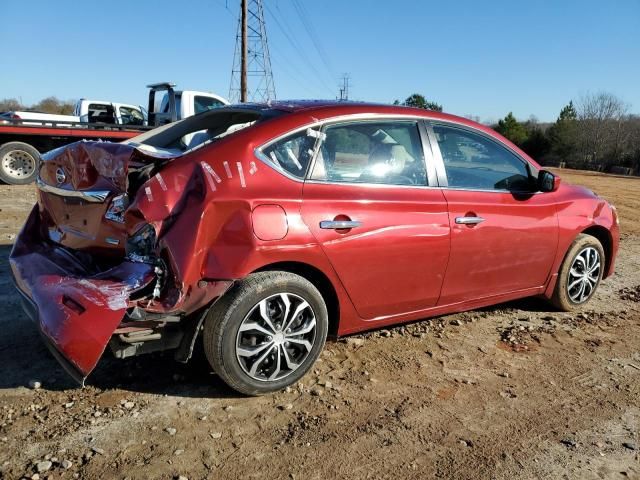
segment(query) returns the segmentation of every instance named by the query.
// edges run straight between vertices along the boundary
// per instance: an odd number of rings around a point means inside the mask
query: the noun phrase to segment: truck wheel
[[[40,153],[32,146],[22,142],[10,142],[0,146],[0,180],[5,183],[10,184],[28,184],[34,181],[38,172],[38,166],[40,162]]]
[[[328,329],[328,313],[323,298],[314,285],[302,277],[288,272],[258,272],[239,282],[213,306],[204,324],[203,340],[206,357],[216,373],[233,389],[247,395],[259,395],[279,390],[298,381],[315,362],[324,346]]]
[[[551,301],[557,308],[563,311],[575,311],[590,300],[599,285],[605,268],[605,257],[604,250],[597,238],[587,234],[579,234],[571,245],[560,268],[557,281]]]

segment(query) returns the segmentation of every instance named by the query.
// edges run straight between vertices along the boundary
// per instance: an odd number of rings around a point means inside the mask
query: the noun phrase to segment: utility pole
[[[342,101],[348,101],[349,99],[349,84],[350,78],[348,73],[344,73],[342,78],[343,82],[342,85],[339,90],[340,94],[339,95],[339,100]]]
[[[247,0],[241,0],[241,44],[242,42],[241,49],[242,49],[241,56],[241,75],[240,98],[240,102],[244,103],[247,102],[247,55],[248,51],[247,38],[247,13],[248,11]]]
[[[263,0],[241,0],[235,51],[230,84],[229,96],[231,103],[254,101],[267,102],[276,98],[265,24],[263,6]]]

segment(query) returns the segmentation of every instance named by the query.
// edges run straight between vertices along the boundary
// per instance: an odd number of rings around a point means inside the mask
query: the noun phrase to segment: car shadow
[[[85,384],[100,389],[120,389],[134,392],[185,397],[218,398],[232,398],[241,396],[226,385],[209,367],[200,347],[187,365],[175,361],[171,352],[159,352],[121,360],[113,358],[108,350],[87,380]],[[39,381],[44,389],[58,391],[79,388],[78,384],[70,378],[49,352],[43,343],[37,328],[22,311],[19,297],[12,282],[8,258],[11,249],[11,245],[0,245],[0,342],[0,363],[2,370],[0,377],[0,391],[20,387],[28,387],[31,381]],[[532,297],[486,307],[478,310],[491,313],[499,310],[510,309],[533,312],[556,312],[556,310],[541,298]]]
[[[490,312],[494,312],[499,310],[510,309],[520,310],[529,312],[546,313],[559,313],[557,309],[546,300],[540,297],[529,297],[515,300],[477,309],[477,311]]]
[[[85,381],[85,385],[103,390],[118,389],[134,392],[185,397],[210,398],[227,398],[240,397],[237,393],[230,389],[209,367],[205,359],[196,357],[186,364],[177,363],[170,352],[154,353],[122,360],[116,359],[107,350],[92,373]],[[0,391],[20,387],[28,388],[32,381],[40,382],[43,390],[60,391],[81,388],[78,384],[66,373],[46,348],[35,325],[23,314],[16,311],[12,319],[13,324],[10,335],[6,335],[6,330],[0,341],[0,362],[3,366],[3,372],[0,376]]]
[[[79,388],[78,384],[67,374],[50,353],[42,341],[39,331],[22,310],[20,299],[12,280],[8,258],[12,245],[0,245],[0,341],[0,364],[2,368],[0,375],[0,391],[22,387],[29,388],[30,382],[39,381],[42,389],[57,391]],[[175,361],[171,352],[154,353],[122,360],[115,359],[107,349],[97,366],[84,384],[101,389],[120,389],[134,392],[187,397],[220,398],[238,397],[239,394],[230,389],[209,367],[201,348],[194,352],[194,358],[186,365]]]

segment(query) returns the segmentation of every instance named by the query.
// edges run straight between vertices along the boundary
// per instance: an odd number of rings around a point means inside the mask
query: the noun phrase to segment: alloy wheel
[[[601,263],[600,255],[597,249],[591,247],[587,247],[580,251],[575,257],[568,274],[567,289],[567,293],[571,301],[577,304],[583,303],[591,297],[598,283],[600,277]]]
[[[243,319],[236,337],[236,357],[244,372],[252,378],[261,381],[276,381],[287,377],[300,367],[308,357],[313,347],[316,335],[316,316],[309,303],[301,297],[292,293],[280,293],[268,297],[257,303]]]

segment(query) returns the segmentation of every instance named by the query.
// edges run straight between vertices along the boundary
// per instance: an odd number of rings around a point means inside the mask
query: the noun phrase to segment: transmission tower
[[[349,74],[345,73],[344,73],[342,78],[343,82],[342,85],[339,90],[339,100],[342,101],[348,101],[349,99],[349,87],[350,87],[349,83],[350,79]]]
[[[251,101],[260,102],[267,102],[276,98],[265,24],[262,0],[241,0],[241,5],[231,79],[229,97],[232,103]]]

